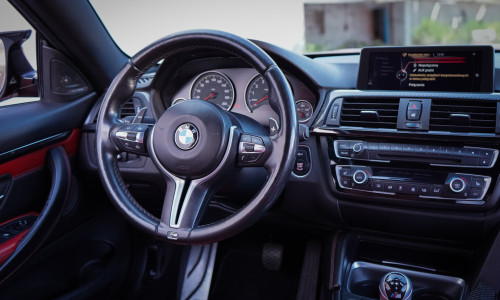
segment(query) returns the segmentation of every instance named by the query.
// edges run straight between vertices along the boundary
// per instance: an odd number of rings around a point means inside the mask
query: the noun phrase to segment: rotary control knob
[[[353,174],[353,180],[356,184],[361,185],[366,183],[367,182],[369,177],[366,171],[362,170],[356,170]]]
[[[361,143],[357,143],[353,145],[352,149],[355,154],[361,154],[363,151],[363,144]]]
[[[464,191],[466,187],[466,182],[461,178],[460,178],[454,177],[456,178],[452,178],[449,183],[450,190],[456,193],[459,193]]]

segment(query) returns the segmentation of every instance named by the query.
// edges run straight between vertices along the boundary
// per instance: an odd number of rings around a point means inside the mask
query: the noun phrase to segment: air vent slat
[[[397,120],[399,105],[399,99],[393,98],[344,98],[343,101],[340,117],[340,125],[343,126],[357,127],[374,128],[383,128],[396,129],[397,125]]]
[[[446,99],[447,100],[436,99],[432,100],[430,119],[430,130],[438,131],[459,132],[488,133],[495,133],[496,123],[496,102],[490,101],[468,100]]]
[[[122,105],[120,109],[120,119],[131,116],[135,116],[135,106],[133,100],[134,99],[130,99]]]

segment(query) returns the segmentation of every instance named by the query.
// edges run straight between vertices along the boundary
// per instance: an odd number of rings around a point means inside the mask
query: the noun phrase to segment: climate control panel
[[[436,199],[457,201],[457,203],[476,204],[482,204],[491,182],[491,177],[487,176],[469,174],[422,170],[410,170],[391,168],[375,167],[352,165],[337,165],[335,168],[336,177],[340,188],[388,195],[404,195],[410,199]]]

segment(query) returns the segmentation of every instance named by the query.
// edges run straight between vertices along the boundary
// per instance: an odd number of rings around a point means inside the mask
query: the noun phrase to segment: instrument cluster
[[[270,102],[272,95],[270,92],[269,86],[264,78],[254,70],[249,68],[229,68],[227,69],[216,69],[203,72],[195,76],[186,82],[182,88],[174,95],[173,99],[167,99],[167,103],[171,106],[190,99],[194,99],[212,102],[225,110],[246,115],[256,120],[260,123],[266,126],[270,124],[270,119],[278,120],[277,114],[271,107]],[[300,81],[291,75],[286,74],[286,77],[291,87],[295,99],[298,122],[305,123],[309,121],[317,104],[316,96]]]

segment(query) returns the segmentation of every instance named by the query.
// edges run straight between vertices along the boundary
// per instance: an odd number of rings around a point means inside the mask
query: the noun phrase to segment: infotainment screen
[[[364,48],[361,52],[360,64],[358,78],[358,89],[367,90],[426,91],[469,92],[493,92],[494,52],[492,46],[436,46],[434,47],[382,47]]]

